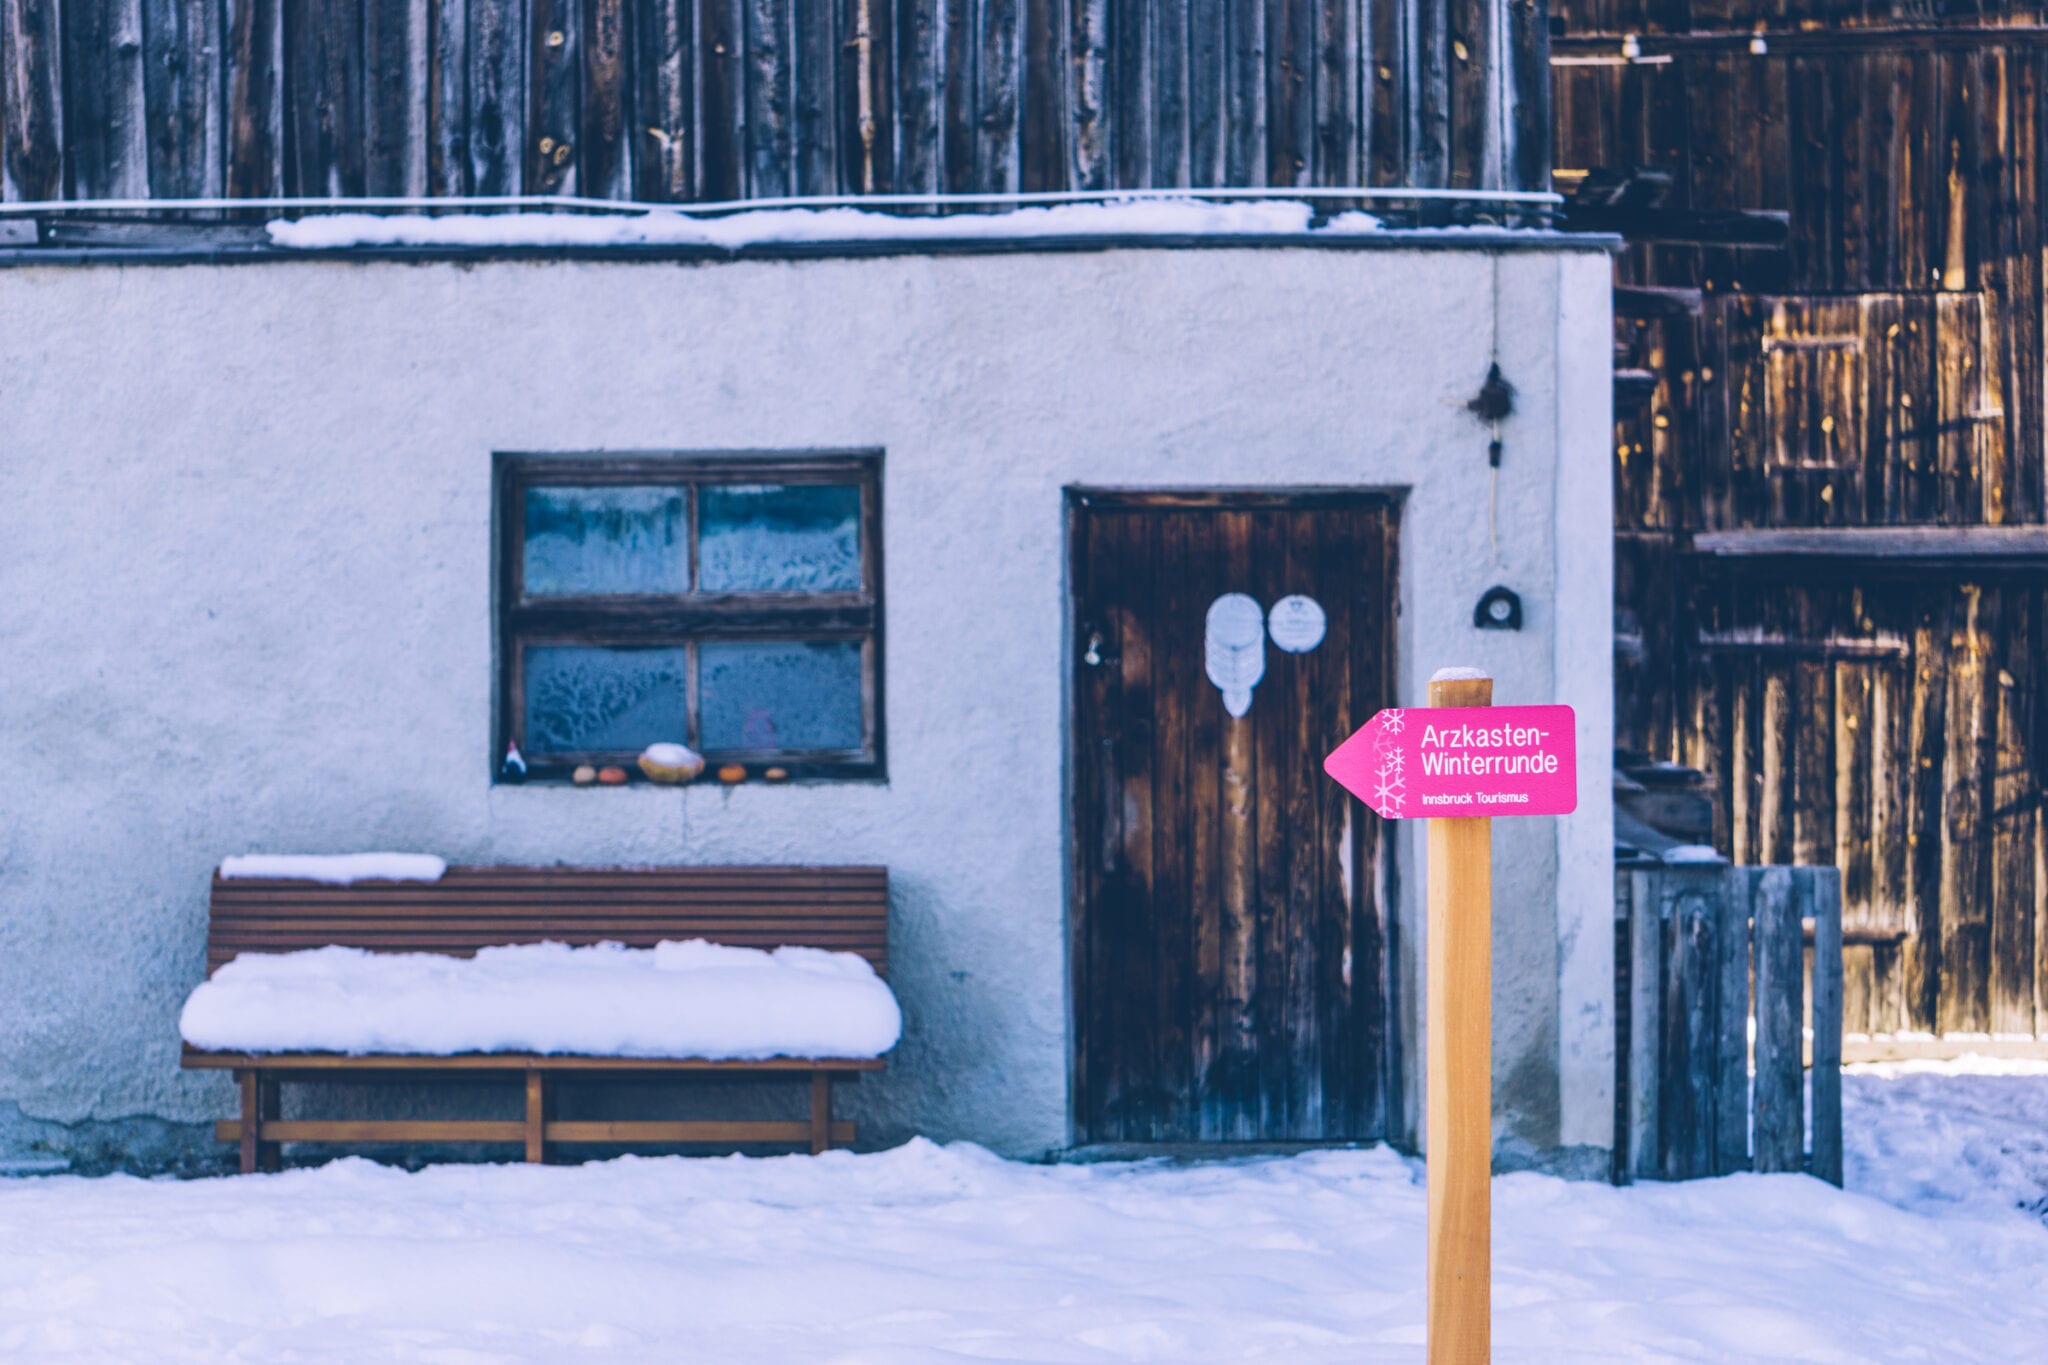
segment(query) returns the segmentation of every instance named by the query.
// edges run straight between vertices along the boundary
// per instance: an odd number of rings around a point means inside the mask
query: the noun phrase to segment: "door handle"
[[[1090,667],[1098,667],[1118,662],[1118,657],[1115,653],[1106,654],[1102,652],[1103,638],[1099,631],[1090,631],[1086,647],[1082,655],[1082,662]]]

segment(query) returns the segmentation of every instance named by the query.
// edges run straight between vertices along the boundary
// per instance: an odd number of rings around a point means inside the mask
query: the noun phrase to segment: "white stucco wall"
[[[0,1077],[0,1110],[64,1124],[148,1116],[187,1123],[227,1112],[225,1083],[178,1071],[175,1011],[202,970],[208,870],[230,852],[418,848],[476,862],[860,861],[892,868],[892,968],[910,1023],[888,1073],[849,1092],[845,1106],[879,1142],[917,1131],[1033,1154],[1068,1142],[1063,486],[1354,485],[1403,488],[1399,692],[1409,701],[1444,663],[1490,668],[1499,702],[1567,701],[1580,707],[1581,814],[1496,823],[1496,1094],[1506,1147],[1606,1146],[1610,1111],[1608,260],[1598,251],[1374,249],[1126,250],[696,264],[598,261],[0,268]],[[492,451],[884,449],[889,783],[594,791],[490,784]],[[1488,543],[1486,433],[1462,406],[1486,371],[1498,300],[1500,363],[1519,391],[1500,477],[1497,550]],[[1420,840],[1412,824],[1397,833],[1407,1050],[1419,1058]],[[1522,633],[1474,631],[1472,603],[1496,581],[1523,595]],[[1409,1065],[1408,1121],[1419,1129],[1421,1066]]]

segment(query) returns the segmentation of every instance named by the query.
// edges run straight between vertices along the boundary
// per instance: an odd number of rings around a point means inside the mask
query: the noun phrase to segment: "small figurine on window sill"
[[[668,784],[682,784],[690,781],[702,773],[706,760],[695,751],[680,743],[664,742],[650,745],[638,758],[637,763],[642,772],[653,782]]]
[[[528,767],[515,741],[510,741],[499,775],[501,781],[507,783],[520,783],[526,780],[529,772]]]

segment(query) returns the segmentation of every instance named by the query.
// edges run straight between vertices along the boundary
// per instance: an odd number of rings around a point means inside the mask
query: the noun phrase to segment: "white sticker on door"
[[[1220,690],[1227,713],[1234,718],[1242,718],[1249,710],[1253,690],[1261,679],[1265,669],[1265,613],[1256,600],[1244,593],[1230,593],[1217,597],[1207,611],[1205,627],[1205,662],[1207,677]]]
[[[1285,597],[1275,603],[1268,614],[1267,627],[1274,644],[1287,652],[1299,654],[1311,651],[1318,647],[1325,637],[1327,626],[1326,616],[1319,604],[1309,596],[1296,594]]]

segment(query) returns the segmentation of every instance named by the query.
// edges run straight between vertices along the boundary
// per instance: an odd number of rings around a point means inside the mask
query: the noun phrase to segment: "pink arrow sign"
[[[1412,818],[1570,814],[1576,807],[1577,789],[1574,713],[1566,704],[1529,706],[1388,708],[1380,711],[1324,760],[1325,772],[1385,818]]]

